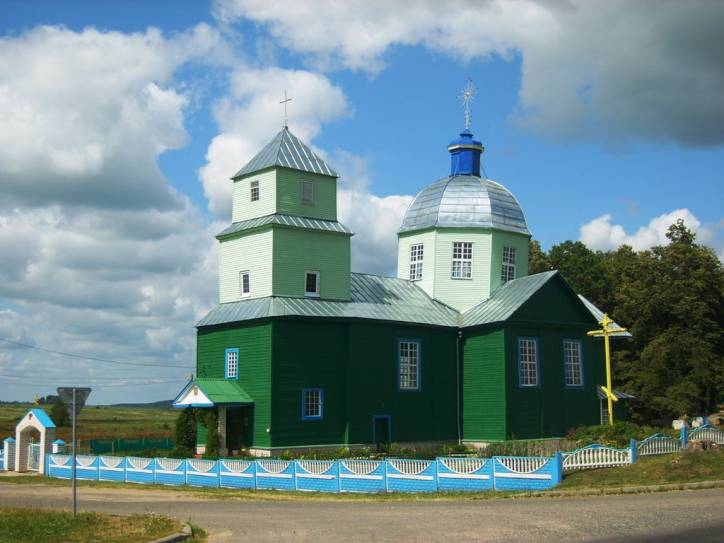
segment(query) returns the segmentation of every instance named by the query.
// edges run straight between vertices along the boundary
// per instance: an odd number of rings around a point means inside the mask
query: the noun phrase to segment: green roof
[[[416,283],[403,279],[356,273],[351,273],[351,301],[331,301],[320,299],[281,297],[266,297],[219,304],[197,323],[198,327],[274,317],[297,316],[314,317],[366,319],[460,328],[505,322],[537,292],[553,278],[557,278],[570,289],[558,272],[554,270],[509,281],[495,290],[489,298],[461,313],[443,303],[431,298]],[[589,301],[577,296],[571,289],[571,294],[598,320],[602,312]]]
[[[240,232],[262,227],[270,224],[337,233],[351,235],[354,233],[344,225],[336,221],[280,214],[272,214],[255,218],[247,220],[233,223],[217,235],[216,238],[220,239]]]
[[[211,379],[197,378],[192,382],[215,404],[245,404],[254,403],[254,401],[239,384],[237,381],[218,379]]]
[[[231,178],[233,179],[271,167],[277,166],[329,176],[338,177],[337,173],[308,147],[289,131],[285,126],[272,140],[239,171]]]

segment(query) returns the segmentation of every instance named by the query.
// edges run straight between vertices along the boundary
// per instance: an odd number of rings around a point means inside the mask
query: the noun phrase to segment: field
[[[81,412],[77,422],[78,439],[82,442],[92,439],[156,437],[173,437],[174,425],[178,412],[172,409],[93,406],[86,406]],[[31,407],[37,407],[31,404],[0,404],[0,441],[6,437],[13,435],[16,423]],[[56,437],[70,443],[71,435],[71,427],[63,427],[56,430]],[[43,404],[41,407],[49,414],[53,406]]]

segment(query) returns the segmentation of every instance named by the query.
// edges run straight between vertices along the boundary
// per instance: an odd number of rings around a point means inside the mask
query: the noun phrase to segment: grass
[[[149,541],[181,531],[181,524],[176,520],[166,517],[154,515],[136,515],[125,517],[87,512],[79,513],[74,519],[70,512],[41,509],[0,508],[0,543],[32,543],[40,541],[47,543],[136,543],[140,541]],[[200,542],[206,540],[203,531],[197,528],[192,541]]]
[[[77,423],[78,438],[80,442],[92,439],[132,438],[146,437],[150,438],[173,437],[175,421],[178,415],[177,411],[171,409],[114,407],[102,406],[86,406],[80,413]],[[16,423],[30,408],[35,406],[31,404],[0,404],[0,441],[8,436],[14,435]],[[56,437],[70,443],[71,435],[71,427],[66,427],[56,428]],[[52,405],[41,405],[46,412],[50,413]]]
[[[566,475],[559,489],[576,489],[631,486],[698,482],[712,480],[724,480],[724,451],[715,451],[686,452],[664,455],[640,457],[635,464],[620,467],[576,472]]]
[[[724,480],[724,451],[702,451],[640,458],[636,464],[619,468],[589,470],[567,474],[562,484],[554,490],[539,492],[508,492],[492,491],[476,493],[464,492],[436,493],[343,494],[293,492],[262,490],[258,491],[180,486],[146,485],[90,481],[77,481],[80,487],[139,489],[148,491],[184,493],[201,498],[241,500],[287,501],[311,500],[334,501],[342,500],[355,501],[375,501],[462,500],[479,500],[531,496],[557,495],[568,490],[595,493],[607,488],[659,485],[673,483],[687,483]],[[42,478],[35,476],[0,476],[0,483],[25,484],[45,484],[55,486],[70,486],[70,481],[63,479]]]

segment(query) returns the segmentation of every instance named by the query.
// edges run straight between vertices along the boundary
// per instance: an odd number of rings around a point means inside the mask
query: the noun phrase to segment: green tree
[[[529,243],[529,255],[528,262],[529,274],[531,275],[551,270],[552,268],[548,256],[542,249],[540,243],[536,240],[531,239]]]
[[[204,424],[208,430],[207,437],[206,451],[204,456],[213,457],[218,457],[220,450],[220,435],[218,429],[218,413],[216,408],[212,408],[203,410],[204,416]]]
[[[195,450],[196,444],[196,417],[193,408],[188,407],[179,413],[175,423],[175,437],[176,449],[180,451],[189,452],[186,454],[190,454]]]
[[[615,354],[619,368],[618,376],[623,385],[639,399],[632,405],[633,415],[639,419],[662,418],[666,419],[686,414],[707,414],[724,398],[724,309],[724,268],[712,250],[695,243],[695,236],[680,219],[667,233],[670,243],[633,255],[630,248],[622,248],[608,262],[615,285],[615,314],[618,321],[628,326],[634,337]]]
[[[71,423],[70,417],[66,408],[64,404],[60,398],[56,396],[50,413],[50,417],[57,427],[68,427]]]
[[[606,254],[600,251],[594,252],[579,241],[574,242],[569,240],[553,246],[548,255],[548,261],[552,269],[557,269],[575,292],[584,296],[604,311],[612,311],[613,294],[610,279],[606,263]]]

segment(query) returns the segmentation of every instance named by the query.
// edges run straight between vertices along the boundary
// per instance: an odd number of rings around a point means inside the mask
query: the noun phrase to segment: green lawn
[[[0,543],[35,543],[41,541],[47,543],[134,543],[156,539],[181,531],[181,525],[178,521],[165,517],[154,515],[137,515],[126,517],[84,512],[78,514],[75,519],[69,512],[40,509],[0,508]],[[195,537],[191,541],[201,542],[205,540],[203,532],[195,530]]]
[[[688,452],[663,455],[639,457],[638,461],[634,464],[617,468],[609,468],[576,472],[566,475],[559,489],[570,489],[614,487],[695,482],[711,480],[724,480],[724,451],[713,451]]]
[[[81,412],[77,422],[78,438],[81,442],[92,439],[155,437],[173,437],[173,430],[178,411],[172,409],[111,407],[101,406],[87,406]],[[6,437],[13,435],[16,423],[31,407],[37,407],[30,404],[1,404],[0,409],[0,441]],[[56,436],[70,443],[71,431],[70,427],[57,428]],[[40,406],[50,415],[51,405]]]

